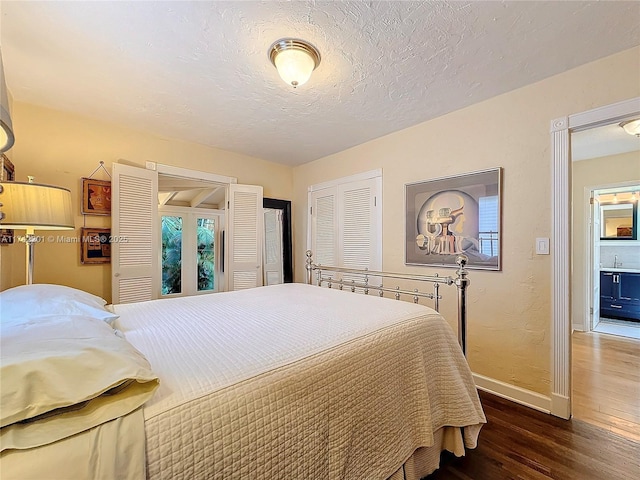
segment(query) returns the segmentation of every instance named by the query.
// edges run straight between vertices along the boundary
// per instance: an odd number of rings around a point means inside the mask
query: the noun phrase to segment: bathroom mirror
[[[613,204],[604,204],[600,206],[601,216],[601,240],[637,240],[637,202],[622,202]]]

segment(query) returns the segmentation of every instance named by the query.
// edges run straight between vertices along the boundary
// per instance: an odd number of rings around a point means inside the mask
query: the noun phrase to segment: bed
[[[423,305],[303,284],[285,284],[227,293],[159,300],[114,306],[109,324],[117,336],[143,355],[152,371],[139,381],[153,386],[153,394],[137,407],[119,417],[48,444],[23,449],[3,447],[0,470],[3,478],[41,478],[42,468],[32,469],[46,459],[48,478],[141,478],[158,479],[203,478],[228,479],[418,479],[432,472],[439,464],[440,452],[445,449],[462,456],[466,448],[474,448],[485,419],[465,356],[449,325],[436,311]],[[104,443],[111,445],[105,460],[86,468],[87,444],[100,451]],[[123,433],[128,433],[123,451],[116,451]],[[102,443],[86,441],[98,437],[110,440]],[[84,464],[77,471],[69,465]],[[76,452],[74,445],[86,446]]]

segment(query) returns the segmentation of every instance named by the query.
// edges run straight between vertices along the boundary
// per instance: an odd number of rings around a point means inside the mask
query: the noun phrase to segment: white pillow
[[[29,320],[22,320],[3,324],[0,340],[0,398],[2,407],[0,417],[0,450],[15,448],[22,449],[46,444],[70,436],[131,412],[150,399],[158,385],[158,379],[144,356],[103,321],[82,315],[47,315]]]
[[[0,322],[6,322],[23,319],[31,319],[44,316],[55,315],[82,315],[105,321],[110,323],[119,317],[105,308],[106,300],[86,292],[62,285],[41,284],[19,286],[0,292]]]

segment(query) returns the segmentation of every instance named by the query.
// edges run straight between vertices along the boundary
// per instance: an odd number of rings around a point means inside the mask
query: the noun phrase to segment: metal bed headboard
[[[408,295],[413,297],[413,302],[418,303],[420,297],[434,300],[434,309],[439,312],[439,301],[442,297],[439,293],[440,283],[448,286],[456,285],[458,294],[458,340],[464,354],[466,354],[467,305],[466,290],[471,281],[467,278],[468,272],[465,268],[469,258],[465,255],[456,256],[456,263],[459,268],[455,271],[456,277],[449,276],[443,277],[436,274],[432,275],[402,274],[368,270],[353,269],[320,265],[313,263],[311,250],[306,250],[306,284],[313,284],[313,272],[316,271],[316,285],[321,286],[325,282],[330,289],[335,285],[341,290],[347,288],[354,292],[358,289],[362,290],[365,295],[372,291],[376,291],[381,298],[385,292],[393,293],[396,300],[400,300],[402,295]],[[432,282],[433,291],[428,293],[416,289],[412,290],[402,289],[398,286],[394,288],[386,287],[382,282],[378,285],[370,283],[371,277],[381,280],[385,278],[424,282]],[[362,280],[335,278],[325,272],[327,272],[361,276]]]

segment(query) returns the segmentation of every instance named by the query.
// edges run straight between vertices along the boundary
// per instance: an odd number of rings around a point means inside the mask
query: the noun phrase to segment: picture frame
[[[110,228],[81,227],[81,264],[85,265],[90,264],[106,264],[110,263],[111,254],[110,235]]]
[[[502,167],[491,169],[413,183],[405,184],[405,264],[427,266],[457,268],[456,257],[460,254],[465,254],[469,260],[466,268],[473,269],[501,271],[502,243]]]
[[[9,181],[15,181],[15,168],[13,164],[5,154],[1,152],[0,157],[1,168],[0,171],[0,181],[4,182]],[[14,231],[11,229],[0,229],[0,245],[8,245],[14,243]]]
[[[82,177],[82,192],[81,213],[84,215],[111,215],[111,180],[100,180]]]

